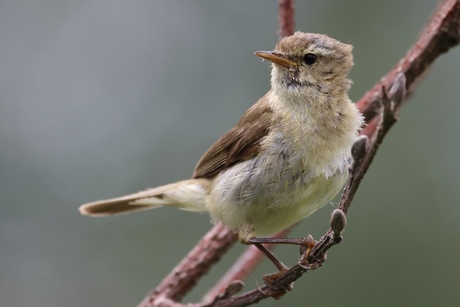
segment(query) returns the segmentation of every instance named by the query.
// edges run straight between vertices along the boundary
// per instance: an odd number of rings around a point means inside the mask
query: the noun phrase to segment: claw
[[[291,291],[293,287],[293,282],[286,286],[276,285],[276,281],[289,269],[269,251],[263,244],[289,244],[300,245],[300,250],[301,256],[298,262],[299,265],[306,270],[312,270],[321,267],[325,260],[325,256],[320,259],[314,259],[315,262],[309,263],[310,253],[317,243],[310,234],[305,238],[253,238],[248,241],[248,243],[253,245],[266,255],[269,260],[278,268],[279,272],[263,276],[263,281],[268,288],[277,292],[278,293],[272,296],[276,299],[281,298],[286,292]],[[265,294],[263,290],[259,289],[260,292]]]
[[[274,255],[260,243],[256,242],[250,242],[268,257],[276,267],[277,267],[279,271],[275,273],[264,275],[262,278],[266,286],[278,293],[270,295],[276,299],[279,299],[287,292],[292,290],[293,283],[286,286],[275,285],[277,279],[285,273],[289,268],[285,265]],[[265,294],[263,290],[259,289],[259,291]]]
[[[289,283],[291,284],[285,286],[283,285],[275,285],[277,279],[283,275],[287,270],[287,269],[283,270],[278,271],[280,272],[264,275],[262,278],[266,286],[273,290],[277,292],[276,294],[271,296],[278,300],[279,299],[285,294],[293,289],[293,283]]]
[[[322,266],[326,259],[325,256],[319,259],[311,263],[307,260],[310,258],[310,254],[312,250],[316,245],[318,241],[315,241],[311,235],[308,235],[304,241],[302,243],[300,250],[301,256],[298,262],[298,265],[306,270],[313,270],[318,268]]]

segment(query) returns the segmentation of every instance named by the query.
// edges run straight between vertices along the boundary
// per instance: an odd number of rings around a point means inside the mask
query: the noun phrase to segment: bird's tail
[[[208,179],[190,179],[150,189],[136,193],[116,198],[93,202],[82,205],[79,209],[80,213],[84,215],[95,216],[105,216],[129,213],[131,212],[158,208],[164,206],[172,206],[187,211],[202,212],[207,211],[205,203],[205,199],[209,189],[210,183]]]

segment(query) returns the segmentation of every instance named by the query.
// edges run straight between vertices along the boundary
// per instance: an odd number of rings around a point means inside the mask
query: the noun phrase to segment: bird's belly
[[[285,169],[261,168],[257,160],[249,160],[236,165],[216,177],[212,191],[207,202],[209,211],[213,219],[221,222],[237,232],[241,241],[246,242],[252,237],[270,235],[284,229],[306,217],[332,200],[340,190],[347,177],[347,172],[339,172],[328,178],[324,176],[311,177],[309,173],[301,170],[295,174]],[[280,164],[272,163],[273,168]]]
[[[310,180],[308,184],[280,193],[281,197],[272,205],[267,207],[262,203],[258,211],[263,214],[255,214],[252,222],[254,233],[258,236],[267,236],[282,230],[296,223],[305,218],[317,210],[330,202],[341,189],[346,179],[346,173],[339,173],[328,179],[323,176],[316,177]],[[271,201],[267,198],[267,204]]]

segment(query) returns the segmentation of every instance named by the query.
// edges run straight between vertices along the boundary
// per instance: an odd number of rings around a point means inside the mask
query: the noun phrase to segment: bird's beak
[[[273,63],[278,64],[285,67],[296,67],[297,63],[287,59],[283,54],[275,51],[258,51],[254,54],[262,58],[270,61]]]

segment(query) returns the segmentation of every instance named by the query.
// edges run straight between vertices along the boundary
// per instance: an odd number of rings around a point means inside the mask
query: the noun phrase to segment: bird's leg
[[[248,243],[253,245],[258,248],[261,252],[265,254],[270,261],[280,270],[276,273],[268,274],[263,276],[264,283],[269,287],[276,290],[289,291],[292,289],[292,283],[286,287],[280,287],[275,284],[276,280],[288,270],[288,267],[281,262],[275,255],[266,248],[263,244],[289,244],[300,245],[300,251],[302,255],[299,261],[299,265],[305,268],[308,266],[311,270],[312,266],[308,264],[307,260],[310,254],[311,249],[315,246],[316,242],[310,235],[305,238],[254,238],[250,239]]]
[[[323,257],[316,259],[311,263],[309,261],[310,256],[312,249],[316,246],[317,242],[311,235],[308,235],[307,237],[303,239],[303,241],[301,245],[300,252],[301,256],[298,262],[299,266],[307,270],[313,270],[318,268],[322,266],[322,265],[326,259],[326,254],[323,255]]]
[[[281,290],[283,294],[288,291],[292,290],[292,284],[285,287],[281,287],[274,284],[277,278],[278,278],[288,270],[288,267],[285,265],[271,252],[261,243],[256,242],[252,242],[251,243],[252,239],[248,242],[258,248],[261,252],[265,254],[270,261],[277,267],[279,271],[277,273],[267,274],[262,277],[265,284],[269,287],[275,290]],[[254,238],[255,240],[260,239],[258,238]],[[283,295],[281,293],[280,297]]]
[[[257,244],[255,243],[264,244],[286,244],[303,245],[303,241],[305,241],[305,238],[260,238],[254,237],[256,238],[251,238],[249,241],[250,244]]]
[[[318,259],[318,263],[314,263],[310,264],[308,260],[311,251],[315,246],[317,242],[313,238],[310,234],[304,238],[251,238],[248,243],[256,245],[262,252],[262,250],[259,246],[263,247],[267,251],[264,252],[267,256],[278,268],[281,272],[279,265],[280,264],[284,266],[274,255],[265,248],[262,244],[289,244],[300,245],[300,250],[301,256],[299,260],[299,265],[306,269],[315,269],[321,266],[325,259]],[[267,252],[270,253],[271,257],[267,255]]]
[[[254,246],[258,248],[261,252],[265,254],[270,261],[279,269],[277,270],[283,271],[283,272],[288,270],[288,267],[281,262],[276,256],[263,245],[261,243],[251,242]]]

